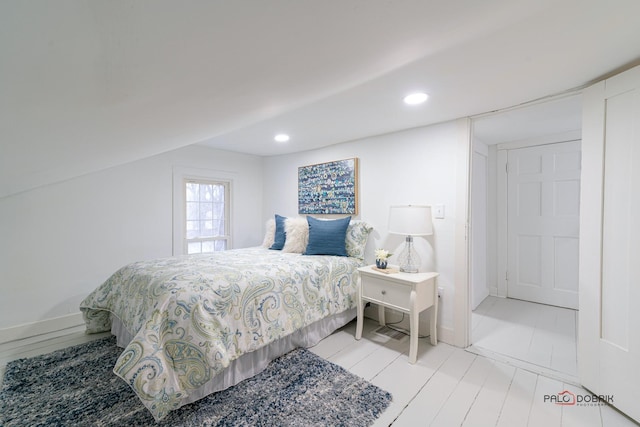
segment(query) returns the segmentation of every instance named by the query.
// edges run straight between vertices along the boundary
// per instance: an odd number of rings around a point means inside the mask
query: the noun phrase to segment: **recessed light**
[[[423,103],[428,99],[428,95],[425,93],[419,92],[421,93],[413,93],[408,95],[404,97],[404,102],[409,105],[417,105]]]
[[[289,141],[290,138],[289,135],[285,134],[279,134],[274,137],[274,139],[275,141],[280,142],[285,142]]]

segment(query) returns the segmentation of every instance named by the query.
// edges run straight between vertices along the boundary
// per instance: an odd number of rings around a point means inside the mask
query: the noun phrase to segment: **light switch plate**
[[[444,219],[444,214],[445,216],[444,210],[445,212],[444,205],[435,205],[433,208],[433,214],[435,219]]]

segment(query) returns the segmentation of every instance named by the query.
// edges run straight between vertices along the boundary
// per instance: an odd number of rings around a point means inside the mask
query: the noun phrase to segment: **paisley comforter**
[[[129,384],[158,421],[170,411],[183,405],[191,392],[199,388],[241,355],[253,351],[327,316],[355,307],[357,295],[357,268],[364,262],[352,257],[309,256],[257,248],[251,248],[201,255],[194,255],[133,263],[120,269],[80,304],[89,333],[108,331],[111,326],[111,316],[117,316],[133,338],[116,362],[114,372]]]

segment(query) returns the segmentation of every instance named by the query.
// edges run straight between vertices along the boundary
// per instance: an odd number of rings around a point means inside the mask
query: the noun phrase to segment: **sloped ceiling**
[[[0,2],[0,197],[196,143],[259,155],[282,154],[509,107],[579,87],[640,59],[640,3],[636,0],[568,0],[334,1],[290,0],[246,1],[75,1],[10,1]],[[409,108],[400,102],[406,92],[425,90],[431,97],[425,105]],[[279,145],[272,140],[276,132],[289,132],[292,141]]]

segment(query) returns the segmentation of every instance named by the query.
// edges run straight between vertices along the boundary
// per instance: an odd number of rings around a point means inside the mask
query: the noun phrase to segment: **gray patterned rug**
[[[391,395],[362,379],[304,349],[297,349],[275,360],[260,374],[224,391],[216,393],[171,413],[158,425],[169,426],[364,426],[371,424],[390,403]],[[157,425],[125,382],[112,373],[112,368],[120,352],[113,337],[108,337],[41,356],[13,361],[8,364],[0,393],[0,426],[142,426]]]

